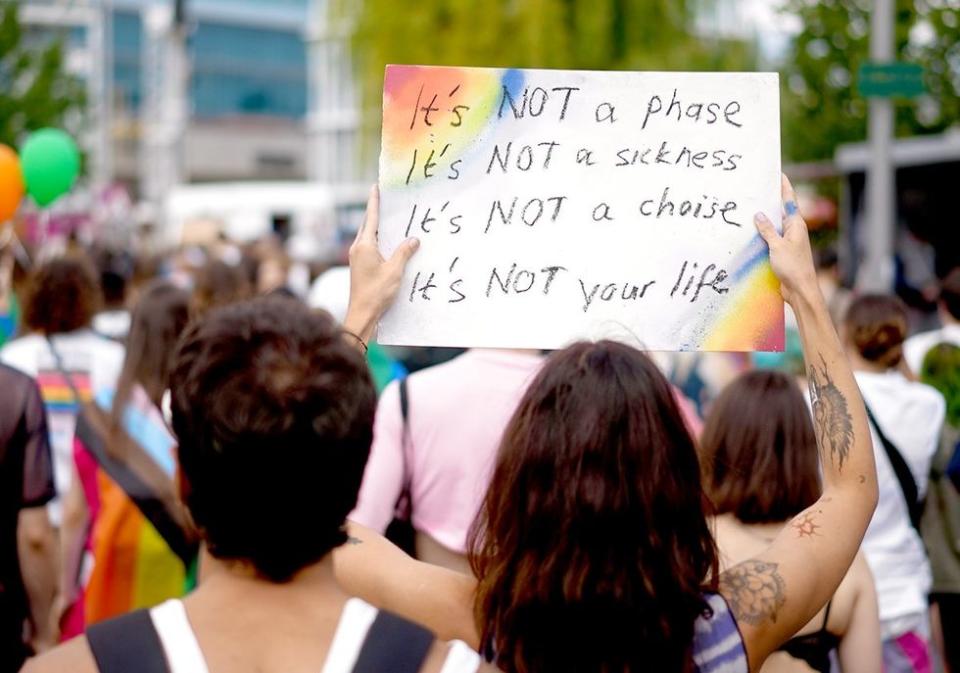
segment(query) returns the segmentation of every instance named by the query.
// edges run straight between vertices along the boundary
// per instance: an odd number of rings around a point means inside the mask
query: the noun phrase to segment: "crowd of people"
[[[387,260],[377,250],[379,200],[375,188],[345,268],[322,275],[309,293],[285,283],[291,269],[269,242],[242,252],[226,243],[151,259],[76,247],[38,264],[15,282],[0,277],[0,326],[12,330],[0,356],[0,671],[223,673],[227,672],[575,672],[778,673],[960,673],[960,319],[960,268],[941,280],[940,330],[910,335],[911,315],[894,295],[851,295],[841,303],[824,298],[807,230],[785,178],[782,234],[763,213],[755,218],[795,326],[784,359],[725,357],[709,376],[702,362],[663,357],[617,341],[579,342],[554,352],[475,349],[413,373],[372,341],[378,319],[393,301],[418,242],[410,238]]]

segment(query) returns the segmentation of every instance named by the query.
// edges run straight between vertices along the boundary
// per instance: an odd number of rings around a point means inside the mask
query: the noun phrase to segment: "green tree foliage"
[[[786,0],[783,10],[799,17],[803,25],[801,33],[794,39],[787,55],[782,79],[783,95],[784,152],[792,161],[831,159],[838,144],[863,140],[866,136],[868,102],[857,93],[857,72],[869,55],[869,34],[872,0]],[[957,0],[896,0],[896,51],[899,60],[923,64],[928,96],[911,101],[896,101],[897,134],[901,136],[939,132],[960,121],[960,21]]]
[[[338,13],[353,23],[352,49],[369,123],[378,122],[384,66],[389,63],[505,67],[638,70],[731,70],[752,69],[756,60],[752,45],[742,42],[712,39],[694,33],[695,10],[710,5],[710,0],[477,0],[421,0],[415,3],[403,3],[392,0],[366,0],[362,3],[340,0]],[[362,6],[357,16],[349,16],[352,7]]]
[[[83,104],[84,96],[82,85],[76,78],[64,72],[62,40],[47,41],[41,44],[29,44],[19,19],[17,1],[0,0],[0,142],[16,148],[28,132],[44,127],[62,127],[66,118]]]

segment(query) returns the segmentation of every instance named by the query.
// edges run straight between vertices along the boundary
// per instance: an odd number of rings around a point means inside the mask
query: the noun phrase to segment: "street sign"
[[[865,63],[860,67],[858,81],[858,89],[860,94],[865,97],[873,97],[892,98],[896,97],[911,98],[923,95],[925,91],[923,81],[923,68],[919,64],[903,62],[891,62],[889,63]]]

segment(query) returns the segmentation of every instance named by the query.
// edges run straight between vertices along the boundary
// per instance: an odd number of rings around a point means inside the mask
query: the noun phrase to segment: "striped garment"
[[[79,440],[75,445],[75,459],[90,513],[92,523],[88,549],[92,563],[90,575],[84,588],[83,609],[84,623],[91,624],[141,608],[148,608],[184,594],[188,579],[188,570],[124,490],[101,469]],[[123,426],[129,436],[148,454],[167,477],[173,480],[176,467],[174,455],[175,443],[159,412],[141,388],[135,387],[123,415]],[[113,390],[103,389],[96,393],[96,405],[107,412],[112,406]]]
[[[748,664],[743,640],[733,616],[724,598],[718,594],[707,594],[706,598],[713,612],[710,618],[701,617],[695,623],[693,655],[697,673],[749,673]]]

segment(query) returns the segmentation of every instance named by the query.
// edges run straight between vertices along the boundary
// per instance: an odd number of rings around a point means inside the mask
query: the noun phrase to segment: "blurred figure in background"
[[[932,620],[946,666],[947,673],[960,673],[960,592],[960,395],[960,347],[946,342],[935,346],[927,353],[920,371],[920,380],[936,389],[944,396],[946,403],[946,419],[938,450],[933,460],[922,527],[924,540],[930,559],[933,582],[931,597]]]
[[[189,319],[190,294],[165,281],[156,281],[144,289],[133,313],[126,357],[116,386],[96,389],[97,421],[89,434],[79,436],[74,446],[76,476],[64,507],[63,592],[75,606],[64,626],[64,636],[79,635],[83,627],[136,609],[153,606],[184,593],[196,553],[188,529],[170,512],[180,512],[175,500],[175,442],[165,422],[163,412],[176,344]],[[156,507],[157,500],[166,507]]]
[[[56,633],[52,611],[57,586],[57,547],[55,534],[48,518],[46,506],[55,495],[53,465],[48,439],[45,411],[38,387],[30,377],[12,368],[0,364],[0,388],[3,392],[3,402],[0,406],[0,673],[11,673],[18,670],[26,657],[34,651],[42,651],[56,643]]]
[[[943,397],[932,387],[908,379],[903,358],[903,345],[907,330],[907,314],[902,302],[893,296],[865,295],[853,300],[845,319],[844,334],[849,358],[870,418],[879,484],[879,503],[864,538],[862,548],[875,578],[879,602],[885,671],[894,673],[930,670],[928,599],[931,583],[930,566],[919,532],[919,509],[926,491],[931,461],[939,444],[945,409]]]
[[[218,259],[210,259],[197,271],[194,277],[194,300],[193,310],[196,315],[201,315],[210,309],[239,301],[248,298],[252,295],[252,286],[240,264],[233,265]]]
[[[700,447],[705,489],[718,515],[714,526],[723,571],[765,550],[793,518],[815,503],[821,494],[819,458],[813,426],[802,394],[795,380],[782,372],[758,371],[741,375],[716,400],[706,421]],[[859,554],[832,598],[821,612],[766,661],[761,673],[831,673],[831,658],[837,654],[842,673],[877,673],[881,670],[880,637],[876,593],[872,576],[863,556]],[[792,525],[800,536],[818,534],[814,524],[794,521]]]
[[[95,255],[103,298],[103,309],[94,317],[93,328],[97,333],[122,343],[127,335],[130,325],[130,312],[127,307],[128,287],[133,276],[134,262],[131,254],[121,251],[106,249],[98,251]]]
[[[69,491],[73,460],[73,441],[80,401],[91,401],[95,390],[114,387],[124,359],[123,346],[93,331],[91,324],[102,303],[100,290],[94,273],[85,259],[76,257],[63,257],[50,260],[34,271],[28,285],[23,318],[28,334],[6,344],[0,351],[0,361],[25,373],[37,380],[46,406],[51,444],[53,452],[57,495],[50,507],[51,522],[59,528],[62,512],[60,498]],[[70,385],[77,390],[81,400],[77,400]],[[64,375],[64,370],[71,374],[69,383]]]
[[[472,349],[448,362],[421,370],[388,386],[381,397],[374,427],[374,439],[357,506],[350,519],[383,533],[399,511],[400,517],[408,518],[416,531],[416,556],[422,560],[463,572],[470,572],[466,557],[467,534],[483,500],[503,432],[528,386],[544,361],[536,351]]]
[[[914,335],[906,341],[904,348],[904,356],[912,372],[919,372],[924,358],[931,348],[940,343],[947,343],[960,346],[960,268],[956,268],[945,277],[941,284],[938,302],[938,313],[942,327],[935,330]]]

